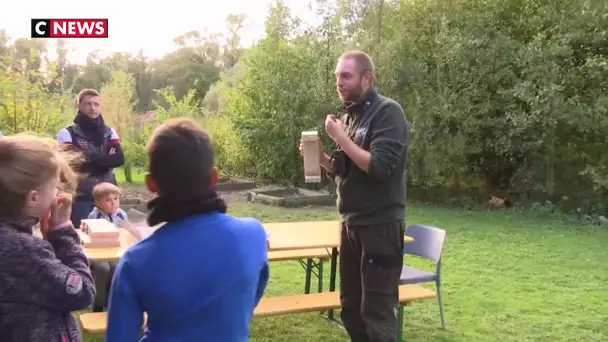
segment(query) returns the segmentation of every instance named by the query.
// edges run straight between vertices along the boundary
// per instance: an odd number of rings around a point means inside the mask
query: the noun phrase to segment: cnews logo
[[[31,38],[108,38],[108,19],[31,19]]]

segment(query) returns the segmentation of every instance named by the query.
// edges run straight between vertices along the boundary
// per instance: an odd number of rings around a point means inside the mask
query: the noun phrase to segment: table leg
[[[320,259],[318,265],[318,293],[324,292],[323,291],[323,263],[324,263],[323,259]]]
[[[332,248],[331,262],[330,271],[330,283],[329,288],[330,292],[331,292],[335,291],[336,285],[337,268],[338,254],[338,249],[336,248]],[[328,319],[333,321],[334,317],[334,310],[329,310],[328,313]]]
[[[313,264],[313,260],[309,258],[310,259],[307,259],[306,269],[305,286],[305,294],[310,294],[311,278]]]

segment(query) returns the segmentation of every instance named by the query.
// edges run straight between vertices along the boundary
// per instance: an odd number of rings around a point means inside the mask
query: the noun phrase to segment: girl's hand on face
[[[54,229],[66,222],[70,220],[72,200],[72,196],[66,193],[59,193],[55,201],[51,207],[50,222],[49,227],[49,231]]]

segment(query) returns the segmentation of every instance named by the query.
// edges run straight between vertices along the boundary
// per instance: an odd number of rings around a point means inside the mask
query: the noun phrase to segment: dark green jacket
[[[335,175],[338,196],[337,205],[343,220],[352,225],[363,225],[383,223],[399,220],[404,220],[406,196],[406,177],[408,158],[408,145],[410,130],[410,126],[405,117],[402,107],[396,102],[379,94],[371,89],[363,102],[349,106],[344,105],[338,108],[346,112],[342,117],[348,135],[358,146],[371,153],[370,166],[368,172],[361,170],[350,158],[346,158],[348,166],[345,175]]]

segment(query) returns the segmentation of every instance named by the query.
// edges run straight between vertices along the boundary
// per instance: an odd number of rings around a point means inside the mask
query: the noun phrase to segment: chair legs
[[[442,294],[442,287],[441,280],[437,279],[436,283],[438,298],[442,329],[447,330],[447,323],[445,318],[445,314],[443,305]],[[404,321],[405,308],[405,304],[399,306],[398,311],[398,342],[404,342],[404,333],[403,329]]]
[[[444,310],[442,296],[442,287],[441,280],[439,277],[436,281],[437,292],[438,296],[438,301],[440,313],[442,329],[447,329],[447,324],[446,322]]]
[[[404,340],[403,334],[404,314],[404,305],[399,305],[398,312],[398,342],[403,342]]]

